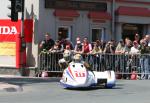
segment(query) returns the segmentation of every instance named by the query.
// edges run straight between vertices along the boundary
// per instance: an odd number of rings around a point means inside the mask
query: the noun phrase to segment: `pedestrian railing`
[[[94,71],[98,71],[113,70],[115,71],[117,75],[121,75],[121,77],[126,78],[130,78],[130,77],[133,72],[137,74],[140,79],[147,79],[149,78],[150,70],[150,55],[148,54],[87,54],[85,55],[86,54],[82,55],[83,59],[83,61],[88,62],[91,67]],[[61,53],[54,53],[46,52],[42,52],[39,54],[38,63],[38,73],[41,73],[42,71],[53,72],[63,72],[63,71],[60,67],[58,63],[58,62],[62,57],[63,59],[63,54]]]

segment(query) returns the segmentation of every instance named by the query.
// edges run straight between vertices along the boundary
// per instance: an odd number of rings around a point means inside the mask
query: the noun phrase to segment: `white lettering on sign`
[[[18,33],[16,27],[14,26],[9,26],[11,27],[7,26],[0,26],[0,34],[17,34]]]

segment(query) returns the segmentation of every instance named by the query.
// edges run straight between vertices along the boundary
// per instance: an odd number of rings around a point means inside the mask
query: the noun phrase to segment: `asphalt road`
[[[139,80],[135,81],[129,80],[118,80],[117,83],[116,87],[112,89],[97,88],[87,89],[79,89],[73,90],[63,89],[60,85],[58,81],[59,80],[41,79],[22,79],[13,79],[15,80],[9,79],[0,79],[0,81],[4,81],[9,83],[12,84],[20,86],[20,88],[18,91],[14,91],[10,89],[4,91],[0,91],[0,103],[70,103],[68,102],[73,103],[150,103],[150,81],[148,80]]]

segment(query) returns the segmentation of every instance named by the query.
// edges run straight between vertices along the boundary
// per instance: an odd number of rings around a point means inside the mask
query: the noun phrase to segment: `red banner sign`
[[[24,21],[24,31],[25,37],[25,41],[29,43],[32,42],[33,30],[33,20],[32,19],[28,19]]]
[[[16,35],[17,35],[21,33],[21,20],[18,20],[18,22],[12,22],[9,20],[0,20],[0,42],[16,42]],[[26,19],[24,22],[24,31],[25,41],[28,42],[32,42],[33,27],[33,20],[29,19]]]
[[[12,22],[9,20],[0,20],[0,42],[16,42],[16,35],[20,33],[21,29],[20,27],[21,23],[20,19],[18,22]]]

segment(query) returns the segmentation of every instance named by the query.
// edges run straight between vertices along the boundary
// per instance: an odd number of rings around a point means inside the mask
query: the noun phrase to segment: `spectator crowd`
[[[122,39],[117,42],[115,40],[111,40],[107,42],[106,42],[102,40],[97,39],[96,41],[91,43],[89,42],[87,37],[84,37],[82,41],[80,37],[77,37],[76,39],[76,43],[74,44],[67,38],[62,38],[64,39],[54,41],[49,33],[46,33],[45,36],[45,40],[42,41],[39,46],[41,50],[45,50],[49,52],[64,52],[66,50],[70,50],[74,52],[75,53],[88,54],[86,53],[92,54],[99,53],[103,53],[120,54],[145,54],[150,53],[150,35],[146,35],[140,39],[140,38],[139,34],[135,34],[134,40],[133,41],[128,38],[128,37],[124,40]]]
[[[54,41],[49,33],[46,33],[45,36],[45,38],[39,45],[40,50],[43,51],[43,50],[52,53],[63,53],[67,51],[70,51],[71,53],[80,54],[116,54],[132,54],[130,55],[139,54],[149,54],[150,52],[150,35],[145,35],[142,37],[141,38],[139,34],[135,34],[134,39],[134,40],[129,39],[131,38],[126,37],[124,40],[122,39],[117,42],[115,40],[111,40],[106,42],[102,40],[97,39],[97,40],[91,43],[89,42],[87,37],[84,37],[82,41],[79,35],[77,38],[76,36],[76,41],[74,45],[68,38],[63,38],[59,40]],[[145,60],[145,56],[141,56],[140,63],[141,68],[144,68],[140,70],[142,71],[140,72],[149,73],[150,73],[149,64],[150,66],[150,58],[146,58]],[[143,78],[148,78],[149,78],[147,74],[147,77],[145,74],[140,76]],[[146,66],[147,64],[147,68]]]

